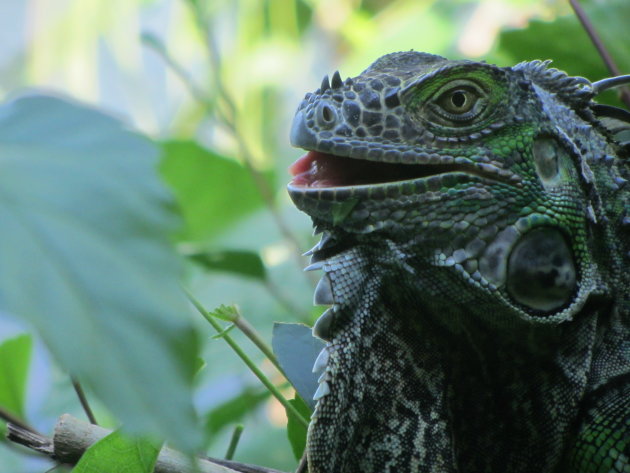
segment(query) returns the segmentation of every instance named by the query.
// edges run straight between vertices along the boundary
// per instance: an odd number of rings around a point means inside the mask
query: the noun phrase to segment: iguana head
[[[291,133],[291,144],[309,151],[289,169],[294,176],[288,190],[297,207],[312,216],[316,227],[339,240],[362,242],[389,240],[397,245],[412,267],[420,265],[439,267],[470,291],[483,295],[493,293],[493,301],[525,320],[546,323],[569,320],[602,284],[589,247],[593,226],[606,217],[598,199],[589,161],[605,160],[610,148],[602,133],[595,132],[590,108],[593,91],[587,79],[570,77],[538,61],[505,68],[478,62],[452,61],[426,53],[404,52],[383,56],[357,77],[342,80],[338,72],[313,93],[307,94],[297,110]]]

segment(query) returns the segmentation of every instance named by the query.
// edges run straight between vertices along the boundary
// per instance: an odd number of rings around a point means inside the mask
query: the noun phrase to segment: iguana
[[[324,270],[313,301],[330,306],[314,325],[314,334],[328,341],[313,369],[321,375],[306,446],[310,473],[517,472],[630,472],[630,136],[630,112],[593,102],[599,91],[614,85],[614,79],[592,83],[549,67],[549,62],[532,61],[507,68],[410,51],[384,55],[358,76],[342,80],[338,72],[302,100],[292,124],[291,144],[309,151],[290,168],[294,178],[287,188],[297,207],[311,216],[321,241],[313,248],[311,270]]]

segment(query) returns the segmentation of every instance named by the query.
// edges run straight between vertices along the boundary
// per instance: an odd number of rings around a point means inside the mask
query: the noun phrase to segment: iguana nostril
[[[318,106],[317,113],[317,121],[320,126],[326,128],[330,128],[336,123],[337,119],[337,115],[335,110],[329,103],[323,102]]]

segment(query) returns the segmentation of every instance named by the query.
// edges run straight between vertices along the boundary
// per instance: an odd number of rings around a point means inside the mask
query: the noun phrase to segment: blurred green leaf
[[[160,449],[148,441],[126,437],[119,431],[114,431],[88,448],[72,471],[74,473],[104,473],[119,472],[152,473],[154,469]]]
[[[216,235],[243,217],[260,207],[263,202],[251,176],[243,166],[236,162],[204,148],[192,141],[172,141],[162,143],[163,155],[161,170],[165,180],[174,190],[186,223],[185,229],[179,233],[179,239],[193,241],[203,241]]]
[[[207,431],[211,438],[222,429],[226,426],[238,422],[247,414],[255,409],[270,396],[270,391],[266,390],[247,388],[240,393],[240,394],[211,410],[207,416]]]
[[[0,346],[0,407],[4,408],[21,419],[25,419],[24,412],[25,395],[28,372],[32,348],[32,340],[31,336],[25,334],[4,341]]]
[[[244,276],[262,280],[266,279],[266,271],[263,262],[258,253],[242,250],[219,250],[217,251],[211,251],[197,252],[187,255],[191,259],[206,268],[211,270],[229,272]]]
[[[287,427],[287,434],[295,457],[298,461],[302,456],[306,446],[307,428],[300,422],[299,422],[291,412],[286,410],[288,420]],[[293,399],[288,401],[296,408],[296,410],[306,418],[310,420],[311,410],[302,398],[298,395]]]
[[[303,324],[287,323],[275,323],[273,328],[272,343],[273,350],[284,372],[293,386],[301,397],[313,408],[315,403],[312,399],[318,385],[317,379],[319,375],[312,372],[313,365],[317,357],[325,345],[323,341],[317,338],[313,337],[311,328]]]
[[[313,13],[313,9],[307,0],[295,0],[295,6],[296,18],[299,31],[301,35],[304,33],[311,24]]]
[[[179,286],[181,261],[167,238],[179,226],[173,204],[156,171],[158,152],[149,141],[126,130],[120,122],[89,108],[53,97],[30,96],[0,106],[0,218],[3,228],[0,238],[0,310],[22,316],[35,325],[52,352],[70,373],[90,388],[131,431],[163,436],[187,452],[200,447],[201,437],[191,399],[191,391],[198,341],[190,321],[183,317],[189,310]]]
[[[551,22],[532,20],[525,29],[506,31],[501,33],[499,43],[500,52],[507,53],[514,62],[536,59],[553,59],[553,66],[572,75],[582,76],[594,81],[610,76],[601,58],[575,15],[571,15],[558,18]],[[630,54],[628,48],[630,41],[630,29],[627,22],[630,17],[630,3],[626,0],[612,0],[604,4],[592,3],[584,5],[586,13],[612,56],[623,73],[630,73]],[[619,101],[612,97],[612,104],[620,105]]]

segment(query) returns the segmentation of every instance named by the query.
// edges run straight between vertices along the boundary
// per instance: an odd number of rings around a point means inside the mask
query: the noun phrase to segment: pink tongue
[[[314,151],[310,151],[289,167],[289,171],[294,177],[290,184],[297,186],[314,187],[328,187],[344,185],[344,179],[342,165],[343,158],[337,158],[329,154]]]

